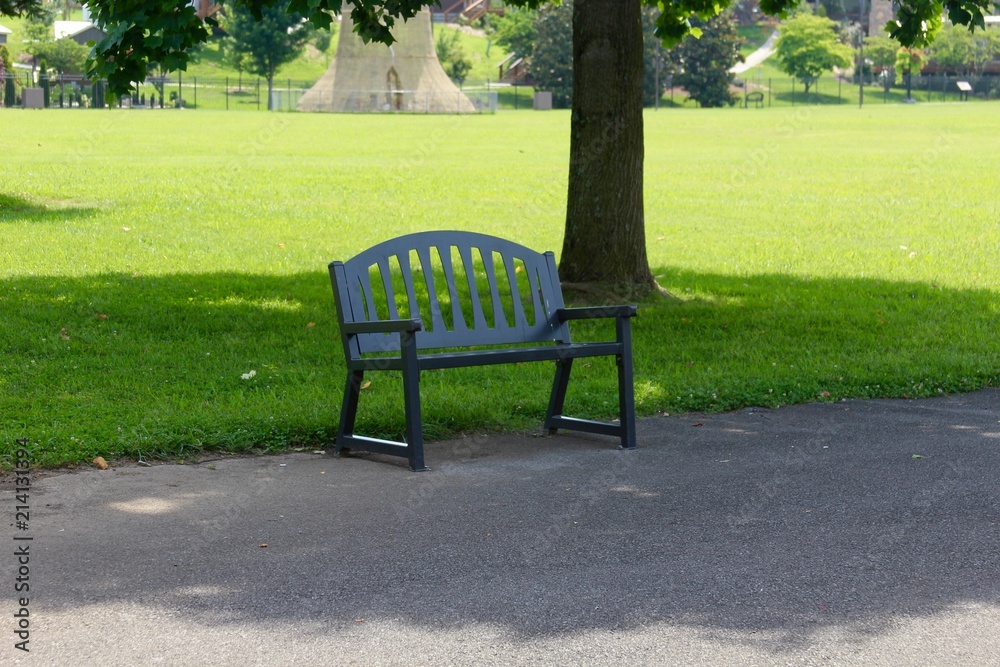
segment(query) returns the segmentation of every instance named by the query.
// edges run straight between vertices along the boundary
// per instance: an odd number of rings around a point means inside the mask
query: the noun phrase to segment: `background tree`
[[[866,37],[865,42],[864,53],[866,58],[871,60],[874,67],[884,71],[888,70],[890,71],[894,68],[896,59],[896,53],[899,47],[899,43],[884,35]]]
[[[738,98],[729,90],[735,76],[728,71],[732,66],[741,60],[740,51],[742,41],[732,20],[723,13],[706,22],[694,20],[692,24],[701,30],[701,36],[696,38],[689,34],[670,52],[677,71],[672,81],[686,90],[690,98],[695,100],[703,107],[718,107],[735,104]]]
[[[336,24],[334,24],[328,29],[317,29],[313,38],[313,46],[324,56],[327,67],[329,64],[329,51],[335,31]]]
[[[24,51],[32,56],[32,65],[33,69],[38,66],[43,54],[54,40],[54,33],[53,28],[56,12],[53,3],[45,2],[37,12],[27,18],[24,24],[24,29],[26,40]]]
[[[792,77],[799,78],[805,86],[806,94],[817,76],[836,67],[848,67],[851,63],[851,49],[838,41],[835,22],[829,19],[802,12],[781,25],[779,36],[775,44],[775,54],[780,68]]]
[[[642,14],[643,48],[643,104],[648,107],[656,104],[657,98],[662,96],[663,92],[664,82],[672,77],[675,71],[675,66],[669,56],[669,50],[663,48],[661,41],[655,35],[655,21],[659,10],[649,7],[645,7]]]
[[[824,8],[826,17],[838,21],[843,19],[846,15],[844,4],[843,0],[821,0],[819,6]]]
[[[926,57],[922,49],[918,49],[903,47],[897,51],[895,67],[897,77],[906,76],[919,75],[926,62]],[[901,82],[897,78],[897,83]]]
[[[573,57],[572,28],[574,0],[566,0],[562,5],[548,4],[539,11],[535,26],[535,39],[533,43],[530,61],[530,71],[536,82],[536,90],[551,91],[555,108],[570,108],[573,92]]]
[[[452,81],[461,87],[472,67],[472,62],[462,47],[460,33],[453,30],[441,30],[435,42],[435,48],[437,56],[445,72]]]
[[[733,17],[736,23],[741,26],[748,26],[756,24],[761,19],[760,4],[760,0],[737,0],[730,6],[732,7]]]
[[[41,43],[38,52],[38,58],[47,61],[48,66],[54,69],[61,74],[81,74],[85,71],[86,60],[90,49],[83,45],[79,44],[69,37],[64,37],[54,41]]]
[[[513,7],[506,10],[504,15],[494,19],[496,43],[518,57],[526,58],[530,57],[537,34],[536,23],[539,13],[534,9]]]
[[[230,37],[232,52],[241,56],[249,72],[265,77],[268,84],[268,110],[272,109],[274,76],[278,67],[297,58],[312,35],[312,31],[301,14],[289,11],[289,0],[263,7],[259,18],[255,17],[251,10],[241,4],[232,4],[227,7],[227,20],[224,26]]]
[[[958,75],[981,74],[985,65],[991,61],[1000,51],[1000,30],[992,28],[973,35],[969,31],[947,22],[938,32],[928,50],[929,59],[945,70]]]

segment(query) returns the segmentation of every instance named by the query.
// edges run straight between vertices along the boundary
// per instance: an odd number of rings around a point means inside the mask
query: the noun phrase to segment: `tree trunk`
[[[566,227],[559,271],[561,280],[571,283],[597,283],[609,287],[622,286],[632,290],[645,291],[655,285],[646,256],[643,205],[643,121],[642,112],[643,46],[641,22],[641,3],[637,0],[575,0],[573,12],[573,87],[569,181]]]

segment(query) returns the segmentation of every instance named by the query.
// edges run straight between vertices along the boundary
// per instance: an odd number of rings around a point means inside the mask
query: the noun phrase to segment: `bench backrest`
[[[553,252],[540,253],[506,240],[482,234],[462,231],[435,231],[410,234],[380,243],[343,263],[335,261],[329,265],[340,323],[399,319],[422,318],[423,330],[416,334],[417,347],[421,349],[552,341],[569,342],[568,326],[558,323],[553,313],[564,305]],[[345,351],[353,358],[366,353],[399,350],[399,334],[365,334],[354,337]]]

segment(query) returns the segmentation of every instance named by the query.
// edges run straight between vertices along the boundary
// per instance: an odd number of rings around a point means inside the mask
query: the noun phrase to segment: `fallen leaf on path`
[[[372,382],[369,380],[363,382],[360,388],[361,390],[365,390],[369,388],[371,386]]]
[[[106,470],[110,467],[103,457],[99,456],[93,459],[93,463],[95,467],[101,470]]]
[[[693,427],[699,427],[704,425],[704,423],[702,422],[697,422],[692,424]]]

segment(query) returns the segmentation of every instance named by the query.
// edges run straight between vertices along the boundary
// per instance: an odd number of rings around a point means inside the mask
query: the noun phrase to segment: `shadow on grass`
[[[849,102],[845,94],[838,95],[838,91],[835,87],[830,90],[821,89],[818,91],[812,86],[809,92],[805,93],[803,88],[797,86],[795,91],[772,91],[771,96],[776,103],[800,105],[830,105],[845,104]],[[843,93],[849,92],[850,88],[845,84]]]
[[[23,198],[7,195],[0,192],[0,224],[14,222],[61,222],[71,219],[89,217],[95,212],[95,208],[74,206],[40,204]]]
[[[73,278],[40,276],[8,279],[0,283],[0,364],[6,369],[0,379],[0,452],[8,456],[14,438],[29,437],[35,444],[35,463],[46,465],[81,462],[95,456],[181,455],[201,448],[241,451],[327,443],[334,433],[344,379],[344,365],[328,276],[323,270],[284,276],[216,273],[153,276],[112,274]],[[1000,327],[997,293],[984,289],[954,290],[923,284],[844,278],[811,279],[781,275],[738,277],[662,268],[660,281],[683,300],[642,304],[634,324],[637,401],[639,413],[731,410],[749,405],[776,405],[845,397],[924,396],[977,389],[1000,382],[1000,349],[991,343]],[[462,432],[537,427],[544,415],[552,372],[549,364],[521,364],[426,373],[423,377],[424,419],[429,439]],[[402,430],[401,394],[395,373],[371,373],[372,385],[362,396],[358,431],[369,435],[398,437]],[[600,360],[574,371],[567,408],[570,413],[601,419],[615,416],[615,373]],[[574,340],[605,340],[614,335],[605,323],[582,323],[573,329]]]

